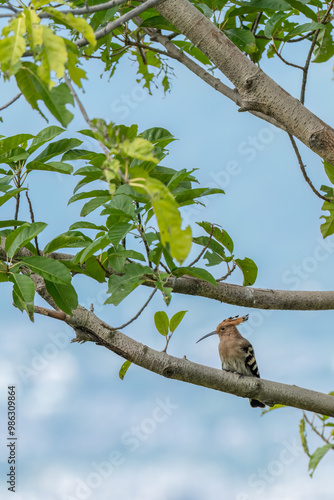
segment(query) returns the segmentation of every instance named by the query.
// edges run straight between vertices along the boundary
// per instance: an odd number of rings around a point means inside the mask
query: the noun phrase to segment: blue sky
[[[334,459],[328,454],[311,480],[307,472],[307,459],[300,447],[298,429],[301,411],[286,408],[261,417],[259,410],[251,409],[247,400],[163,378],[132,365],[123,382],[117,376],[123,360],[95,344],[70,344],[73,332],[60,322],[37,316],[34,325],[13,306],[9,286],[2,284],[0,309],[1,313],[0,393],[3,409],[0,415],[0,429],[6,429],[6,391],[8,385],[17,384],[19,470],[16,500],[57,499],[191,500],[222,498],[240,500],[300,500],[330,499],[333,492],[328,480]],[[82,99],[89,115],[127,124],[138,123],[141,130],[155,126],[167,127],[179,140],[170,145],[170,154],[163,164],[177,169],[197,167],[200,184],[222,187],[227,194],[211,197],[205,209],[186,209],[183,214],[187,223],[209,220],[222,225],[234,239],[237,257],[251,257],[260,268],[256,286],[267,288],[329,290],[333,289],[333,237],[323,242],[319,228],[322,202],[312,192],[303,179],[287,137],[251,115],[237,112],[237,107],[176,63],[171,93],[166,96],[158,89],[148,97],[135,81],[135,66],[124,62],[113,79],[100,78],[101,68],[95,61],[86,63],[89,77]],[[217,340],[214,336],[197,346],[195,341],[230,315],[250,313],[250,320],[240,329],[253,343],[262,377],[325,392],[333,390],[334,355],[332,335],[332,312],[253,311],[196,297],[174,296],[168,310],[157,295],[139,319],[125,330],[126,334],[158,350],[162,350],[164,341],[154,328],[153,315],[156,310],[166,310],[169,316],[179,310],[189,310],[169,346],[169,354],[219,368]],[[41,245],[79,219],[80,202],[66,207],[77,179],[44,172],[31,177],[29,184],[36,219],[49,223]],[[134,315],[151,290],[137,290],[117,308],[104,305],[106,286],[75,276],[80,302],[87,307],[93,302],[96,314],[115,327]],[[308,107],[331,125],[332,61],[312,67],[306,101]],[[21,99],[3,113],[0,134],[11,135],[21,132],[36,133],[47,124]],[[265,61],[263,68],[287,90],[297,96],[301,78],[296,69],[292,71],[278,61]],[[310,176],[317,187],[326,182],[321,161],[306,148],[300,147]],[[16,94],[15,84],[2,84],[1,106]],[[69,134],[86,127],[78,111],[69,128]],[[3,440],[0,451],[2,473],[7,473],[6,450]],[[1,217],[12,217],[14,207],[1,207]],[[0,486],[1,498],[10,498],[3,481]],[[242,283],[242,278],[235,272],[231,282]],[[121,104],[131,96],[131,107]]]

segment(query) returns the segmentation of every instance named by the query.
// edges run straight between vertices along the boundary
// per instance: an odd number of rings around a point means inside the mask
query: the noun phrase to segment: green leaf
[[[119,372],[119,377],[122,381],[123,380],[126,373],[131,364],[131,362],[127,360],[122,364],[122,365]]]
[[[185,203],[194,200],[198,198],[208,196],[214,194],[224,194],[224,190],[217,188],[194,188],[196,189],[191,189],[185,190],[180,192],[175,195],[175,199],[181,206],[190,203]]]
[[[83,17],[76,17],[71,13],[66,14],[59,11],[55,8],[51,7],[45,7],[43,10],[47,12],[55,19],[59,21],[65,25],[81,33],[84,38],[86,38],[89,43],[94,47],[96,45],[96,41],[93,28],[92,28]]]
[[[20,226],[23,224],[27,224],[27,222],[26,221],[10,220],[3,220],[5,221],[0,221],[0,228],[7,227]]]
[[[110,244],[110,240],[105,236],[104,235],[91,242],[83,251],[80,258],[80,262],[81,264],[87,260],[90,257],[97,251],[103,249]]]
[[[159,229],[160,230],[161,240],[164,245],[169,244],[171,256],[181,263],[182,263],[190,252],[191,244],[191,230],[189,225],[184,231],[181,227],[182,220],[177,204],[167,187],[158,180],[150,177],[146,177],[143,187],[148,193],[151,199],[153,209],[156,216]],[[141,172],[141,176],[146,175]]]
[[[129,196],[123,195],[115,195],[109,203],[105,204],[105,208],[101,213],[101,215],[109,214],[107,215],[117,215],[129,219],[135,219],[136,215],[135,212],[135,208],[132,200]]]
[[[31,278],[25,275],[13,273],[9,275],[9,280],[14,283],[13,292],[13,299],[16,306],[22,311],[23,309],[26,310],[31,321],[33,321],[33,313],[34,303],[35,287],[34,283]]]
[[[55,142],[51,143],[36,157],[34,161],[41,161],[45,162],[51,158],[59,155],[82,144],[82,141],[75,138],[68,139],[61,139]]]
[[[324,168],[327,176],[331,183],[334,184],[334,166],[328,162],[324,160],[323,165],[324,163]]]
[[[110,197],[110,194],[108,190],[91,190],[93,191],[79,193],[74,195],[69,199],[68,204],[68,205],[76,201],[83,199],[91,198],[96,197]]]
[[[92,240],[79,231],[69,231],[64,233],[63,233],[52,240],[44,247],[43,253],[48,254],[62,248],[75,248],[86,247]]]
[[[254,53],[256,50],[255,36],[252,32],[243,28],[234,28],[225,30],[223,31],[226,35],[240,50],[250,54]]]
[[[277,32],[281,30],[281,28],[283,21],[287,19],[291,14],[291,12],[287,13],[286,13],[282,11],[278,11],[270,18],[268,20],[265,25],[264,34],[267,38],[271,38],[275,36]]]
[[[334,449],[332,444],[327,444],[321,447],[320,447],[311,455],[308,468],[310,472],[310,476],[312,477],[314,473],[317,466],[322,459],[325,455],[330,449]]]
[[[40,52],[39,57],[41,57],[41,63],[37,69],[37,73],[43,83],[51,89],[55,83],[51,79],[51,71],[55,72],[56,77],[60,78],[64,75],[65,69],[65,64],[67,60],[67,52],[64,39],[58,36],[48,26],[41,25],[42,29],[42,49]]]
[[[186,274],[200,279],[208,282],[217,287],[217,283],[215,279],[207,270],[199,268],[193,267],[181,267],[173,270],[173,274],[178,277]]]
[[[310,455],[307,442],[307,438],[305,430],[305,421],[303,417],[300,421],[299,427],[299,431],[302,445],[305,453],[310,457]]]
[[[31,257],[24,257],[19,260],[33,272],[39,275],[44,279],[52,282],[66,285],[71,283],[71,274],[65,265],[61,262],[47,257],[37,256],[33,256]]]
[[[48,85],[43,82],[37,73],[37,65],[25,61],[15,75],[17,85],[31,107],[39,112],[43,118],[47,119],[37,104],[39,100],[43,101],[45,105],[56,119],[66,128],[74,116],[66,108],[66,104],[74,104],[73,97],[65,82],[55,87],[54,86],[50,92]]]
[[[70,164],[62,162],[51,162],[47,163],[36,161],[32,161],[26,165],[26,168],[28,172],[34,170],[57,172],[64,174],[70,174],[73,172],[73,168]]]
[[[147,266],[142,266],[136,263],[130,263],[125,266],[125,271],[124,275],[120,276],[116,275],[111,275],[109,278],[108,293],[112,295],[105,302],[105,304],[112,304],[117,305],[126,297],[140,284],[144,281],[143,275],[147,274],[151,274],[152,270]]]
[[[133,224],[127,223],[115,223],[110,229],[107,234],[108,237],[113,244],[116,245],[125,237],[127,233],[133,229]]]
[[[236,265],[240,268],[242,272],[244,277],[243,286],[248,286],[253,285],[255,281],[257,276],[258,269],[254,261],[248,258],[243,258],[245,259],[235,259],[235,261]]]
[[[47,225],[46,223],[39,222],[35,222],[30,224],[27,223],[20,226],[12,232],[7,238],[5,244],[5,250],[11,259],[19,249],[23,247],[42,231],[44,230]]]
[[[171,317],[170,322],[170,331],[173,333],[183,319],[183,318],[187,311],[179,311]]]
[[[261,416],[262,416],[267,413],[271,411],[286,407],[286,405],[278,404],[276,404],[271,407],[269,407],[269,408],[262,411]]]
[[[333,204],[329,202],[325,201],[322,206],[322,210],[331,212],[329,216],[323,216],[319,217],[325,219],[325,221],[320,227],[323,238],[325,238],[329,236],[334,233],[334,204]]]
[[[286,38],[289,38],[293,36],[299,35],[305,32],[316,30],[321,30],[325,29],[325,25],[317,22],[313,22],[309,23],[301,24],[297,26],[293,29],[294,30],[289,31]]]
[[[22,144],[24,144],[30,139],[34,137],[33,135],[29,134],[20,134],[13,136],[4,138],[0,140],[0,156],[2,156],[6,153],[9,152],[14,149],[18,146]]]
[[[7,26],[3,29],[2,34],[6,36],[0,42],[0,59],[1,69],[3,73],[7,73],[9,75],[13,74],[17,70],[20,59],[25,51],[26,45],[23,35],[26,31],[25,16],[20,14],[9,22]],[[11,31],[15,32],[13,36],[7,36]]]
[[[88,275],[97,281],[101,283],[105,282],[105,272],[99,263],[99,260],[94,256],[92,256],[86,260],[85,265],[85,270]]]
[[[34,138],[31,145],[28,150],[29,154],[31,154],[40,147],[60,134],[66,130],[62,128],[57,126],[52,125],[45,128],[38,133]]]
[[[232,254],[234,247],[233,241],[229,235],[226,230],[221,230],[217,227],[212,228],[212,224],[208,222],[204,221],[200,223],[195,223],[204,229],[208,234],[212,234],[213,237],[218,241]]]
[[[164,336],[167,336],[169,329],[169,320],[167,315],[166,312],[162,311],[157,311],[154,315],[154,322],[157,329],[160,334]]]
[[[332,35],[331,36],[332,24],[328,23],[325,29],[321,31],[317,39],[317,43],[314,50],[314,59],[311,61],[314,63],[320,63],[325,62],[331,58],[334,54],[334,45]]]
[[[84,205],[80,213],[80,216],[84,217],[102,205],[110,200],[110,195],[108,196],[99,196],[95,198],[93,198]]]
[[[102,225],[98,226],[97,225],[90,222],[82,221],[80,221],[73,224],[69,227],[69,230],[82,229],[90,229],[106,231],[107,228],[106,227]]]
[[[26,188],[16,188],[18,189],[13,189],[9,191],[4,195],[0,197],[0,206],[1,206],[7,202],[10,199],[15,196],[20,192],[26,190]]]
[[[78,304],[78,299],[77,294],[75,290],[71,284],[64,284],[46,280],[45,281],[46,288],[48,292],[52,297],[59,308],[68,315],[72,315],[72,311],[77,308]]]

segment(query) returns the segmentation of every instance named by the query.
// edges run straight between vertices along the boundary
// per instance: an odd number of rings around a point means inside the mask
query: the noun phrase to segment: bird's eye
[[[221,330],[225,330],[225,327],[221,327]]]

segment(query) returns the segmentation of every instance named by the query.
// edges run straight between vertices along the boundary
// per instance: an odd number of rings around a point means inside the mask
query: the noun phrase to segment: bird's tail
[[[265,408],[265,404],[259,401],[254,399],[250,399],[250,404],[252,408],[260,407],[261,408]]]

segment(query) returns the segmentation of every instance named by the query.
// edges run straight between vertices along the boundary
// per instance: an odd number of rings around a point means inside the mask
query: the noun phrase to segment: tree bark
[[[234,84],[242,98],[241,111],[256,111],[271,117],[281,124],[283,128],[303,142],[308,147],[322,158],[334,165],[334,130],[301,104],[299,100],[293,97],[288,93],[252,62],[207,18],[187,0],[166,0],[154,8],[169,21],[211,60],[224,75]]]

